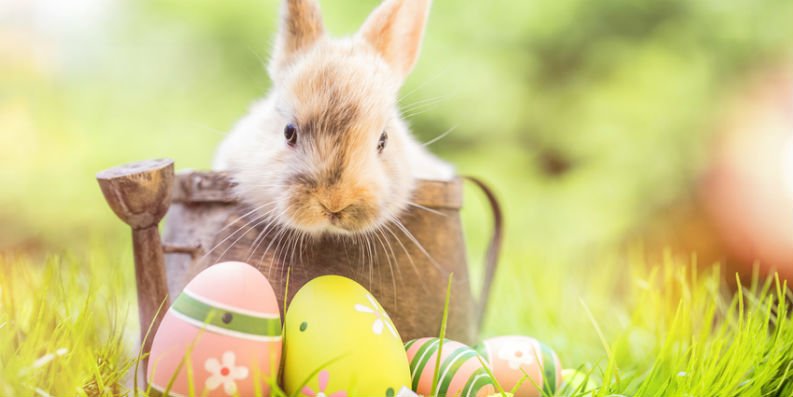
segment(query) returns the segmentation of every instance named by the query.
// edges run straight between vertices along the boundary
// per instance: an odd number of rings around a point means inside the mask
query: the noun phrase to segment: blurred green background
[[[408,119],[421,140],[427,141],[454,127],[453,132],[430,148],[459,167],[460,173],[478,175],[492,183],[503,202],[508,219],[501,287],[524,284],[543,267],[565,262],[588,268],[595,257],[618,249],[631,241],[642,241],[652,249],[653,241],[682,240],[686,248],[711,250],[715,259],[733,256],[722,244],[718,224],[701,211],[701,180],[712,167],[716,140],[755,81],[765,81],[782,98],[767,102],[787,113],[786,97],[793,98],[790,61],[793,48],[793,2],[787,0],[655,1],[598,0],[468,1],[435,0],[420,61],[403,89],[403,105],[417,106]],[[50,252],[84,246],[98,239],[128,255],[127,230],[106,207],[94,180],[95,172],[122,162],[171,156],[179,168],[209,168],[216,145],[253,100],[265,94],[270,83],[264,69],[277,23],[278,0],[144,0],[5,0],[0,8],[0,251]],[[378,0],[322,0],[327,27],[335,36],[353,34]],[[479,196],[470,191],[465,215],[474,263],[485,245],[488,217]]]

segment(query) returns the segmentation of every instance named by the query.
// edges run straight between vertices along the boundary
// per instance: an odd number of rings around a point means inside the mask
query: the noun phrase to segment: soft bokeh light
[[[627,1],[538,0],[529,2],[509,0],[466,3],[435,0],[420,62],[404,88],[402,103],[417,135],[426,142],[453,128],[453,132],[429,147],[455,164],[462,173],[479,175],[494,184],[508,213],[507,256],[525,256],[544,261],[582,262],[594,253],[612,250],[628,239],[640,239],[669,208],[694,200],[700,178],[709,172],[724,114],[753,76],[775,68],[787,70],[793,43],[793,4],[786,1],[743,2]],[[207,168],[217,144],[254,99],[264,95],[270,83],[264,69],[277,21],[278,0],[180,1],[81,0],[68,2],[4,0],[0,17],[0,124],[0,224],[0,248],[38,250],[78,246],[87,235],[117,235],[124,232],[103,205],[92,177],[97,170],[122,162],[159,157],[174,157],[179,168]],[[335,35],[352,34],[378,0],[322,2],[328,29]],[[487,217],[479,199],[471,195],[466,212],[472,255],[479,256],[485,237]],[[773,127],[749,123],[746,127],[758,140]]]
[[[726,242],[726,253],[733,255],[742,263],[758,262],[765,270],[777,269],[787,277],[793,276],[793,193],[791,189],[793,178],[793,68],[786,66],[762,74],[739,95],[727,117],[714,152],[715,156],[703,192],[706,204],[717,226],[719,237]]]
[[[793,200],[793,127],[791,127],[787,141],[783,146],[781,155],[780,164],[781,171],[785,185],[788,191],[789,199]]]

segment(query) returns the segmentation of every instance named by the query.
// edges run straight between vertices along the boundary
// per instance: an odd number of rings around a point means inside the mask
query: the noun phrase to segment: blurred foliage
[[[483,176],[497,187],[509,216],[508,248],[573,259],[622,239],[627,231],[689,188],[703,164],[712,121],[723,100],[748,70],[784,59],[793,47],[793,3],[786,1],[665,1],[635,2],[607,0],[453,2],[437,0],[433,8],[421,61],[403,91],[403,105],[412,107],[408,116],[418,136],[427,141],[453,127],[452,134],[431,146],[436,152],[455,163],[462,172]],[[277,0],[116,1],[82,0],[73,8],[53,1],[39,0],[32,6],[16,5],[2,22],[2,62],[0,66],[0,182],[5,193],[0,196],[0,246],[35,247],[74,244],[86,235],[122,231],[105,207],[90,175],[98,170],[121,162],[163,156],[173,157],[180,168],[207,168],[217,143],[253,100],[266,92],[269,81],[264,69],[277,19]],[[323,2],[326,23],[335,35],[352,34],[378,1]],[[486,216],[474,200],[468,223],[486,222]]]

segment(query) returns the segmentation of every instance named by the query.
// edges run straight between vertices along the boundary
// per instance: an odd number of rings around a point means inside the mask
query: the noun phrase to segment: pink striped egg
[[[502,336],[487,339],[474,348],[484,356],[492,371],[494,376],[504,390],[511,390],[520,383],[520,387],[515,392],[514,397],[535,397],[545,395],[553,395],[562,383],[561,364],[555,352],[546,345],[533,338],[524,336]],[[525,378],[528,373],[529,378]]]
[[[461,343],[445,339],[440,354],[440,363],[438,382],[436,388],[432,391],[432,386],[440,342],[440,338],[421,338],[407,342],[405,346],[410,364],[410,368],[412,379],[412,389],[418,394],[428,396],[438,396],[483,397],[495,393],[493,382],[480,361],[478,353],[471,348]]]
[[[210,396],[254,395],[258,389],[265,396],[269,395],[268,380],[277,379],[282,346],[280,313],[275,295],[269,281],[254,267],[240,262],[225,262],[211,266],[197,275],[174,301],[166,313],[154,337],[147,370],[152,396]]]

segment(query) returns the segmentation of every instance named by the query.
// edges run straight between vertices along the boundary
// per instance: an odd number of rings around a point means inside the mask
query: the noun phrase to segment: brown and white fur
[[[401,85],[417,60],[431,0],[385,0],[370,16],[356,35],[342,39],[331,39],[326,35],[316,0],[284,0],[283,17],[268,70],[273,83],[269,95],[254,105],[218,148],[214,168],[231,172],[236,182],[239,196],[259,212],[262,218],[270,218],[279,224],[311,235],[364,233],[375,229],[394,218],[408,206],[416,179],[451,179],[454,174],[453,168],[432,155],[411,134],[398,109],[397,96]]]

